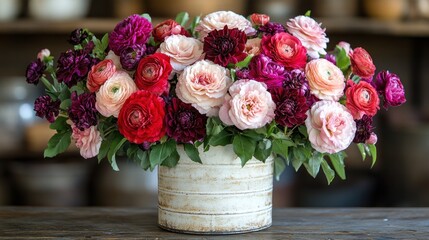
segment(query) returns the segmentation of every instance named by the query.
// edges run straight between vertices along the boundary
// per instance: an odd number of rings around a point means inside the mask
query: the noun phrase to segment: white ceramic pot
[[[85,17],[88,13],[90,6],[91,0],[29,0],[29,15],[34,18],[48,20],[64,20],[75,19]]]
[[[241,168],[241,161],[233,151],[232,146],[223,147],[211,147],[208,152],[203,152],[200,148],[200,155],[203,165],[191,161],[182,149],[178,149],[180,156],[180,161],[175,168],[160,167],[158,174],[158,224],[163,228],[171,231],[204,234],[227,234],[257,231],[271,226],[272,218],[273,159],[269,159],[264,163],[255,159],[250,160],[245,166]]]
[[[20,12],[22,4],[22,1],[20,0],[0,0],[0,21],[2,21],[11,20],[16,18]]]

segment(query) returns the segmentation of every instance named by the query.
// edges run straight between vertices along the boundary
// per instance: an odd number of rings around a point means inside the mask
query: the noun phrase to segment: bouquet
[[[41,50],[36,59],[28,65],[26,73],[27,82],[33,84],[44,83],[46,94],[37,98],[34,104],[36,115],[49,121],[56,133],[49,141],[43,156],[52,157],[66,150],[71,142],[75,143],[83,158],[107,159],[114,170],[119,170],[116,160],[116,156],[125,156],[139,164],[145,170],[152,170],[159,165],[173,167],[180,161],[177,147],[182,147],[191,160],[204,164],[198,155],[202,151],[207,151],[212,146],[232,145],[243,166],[253,157],[263,162],[270,156],[274,157],[275,175],[277,179],[288,164],[298,170],[303,166],[314,178],[322,168],[329,184],[336,175],[345,180],[345,150],[354,142],[364,158],[369,155],[375,164],[377,135],[373,130],[373,118],[380,109],[402,105],[406,100],[402,83],[397,75],[385,70],[377,72],[370,54],[361,47],[352,48],[347,42],[339,42],[332,51],[327,51],[328,38],[321,24],[306,14],[290,19],[284,24],[270,21],[270,17],[264,14],[252,14],[247,18],[229,11],[220,11],[190,20],[188,13],[181,13],[175,18],[153,25],[148,14],[130,16],[118,23],[112,31],[99,38],[85,28],[72,31],[69,41],[73,47],[61,54],[56,62],[47,49]]]

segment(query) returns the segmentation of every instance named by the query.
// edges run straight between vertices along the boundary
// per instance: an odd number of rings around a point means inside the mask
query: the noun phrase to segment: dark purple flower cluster
[[[26,72],[26,79],[27,83],[36,85],[38,84],[40,79],[43,75],[44,72],[46,68],[45,64],[40,60],[38,59],[29,64],[27,67]]]
[[[244,52],[245,46],[247,39],[246,33],[235,28],[234,29],[230,29],[225,25],[224,29],[220,30],[214,30],[209,33],[204,39],[204,44],[203,49],[206,54],[205,58],[214,62],[215,63],[225,67],[230,63],[234,64],[241,61],[245,59],[247,55]]]
[[[179,143],[190,143],[201,140],[206,136],[206,127],[207,117],[201,114],[193,107],[189,104],[183,102],[177,98],[173,98],[171,102],[167,108],[167,114],[166,118],[167,124],[167,135],[175,140]]]
[[[91,93],[84,93],[78,96],[76,92],[72,92],[71,97],[71,105],[68,111],[69,118],[75,125],[78,129],[82,131],[92,126],[97,125],[97,115],[98,111],[96,110],[95,105],[96,99],[95,94]]]
[[[120,56],[122,51],[129,47],[133,47],[137,45],[144,45],[150,37],[152,30],[152,24],[145,18],[139,15],[135,14],[125,19],[116,25],[113,31],[109,35],[109,47],[116,55]]]
[[[274,61],[264,54],[260,54],[254,57],[253,57],[248,66],[250,78],[260,82],[264,82],[267,86],[268,89],[272,89],[276,87],[281,87],[286,75],[287,71],[284,66]]]
[[[40,117],[41,118],[46,118],[50,123],[54,122],[59,113],[60,102],[59,100],[53,101],[53,99],[48,95],[38,97],[35,101],[34,106],[34,111],[36,112],[36,116]]]
[[[381,71],[376,77],[373,83],[378,93],[383,96],[384,100],[384,104],[383,104],[386,109],[391,106],[398,106],[406,102],[405,91],[399,77],[395,74],[388,71]]]
[[[275,33],[285,32],[286,30],[284,26],[280,23],[274,22],[269,22],[264,25],[259,27],[258,31],[262,33],[267,36],[271,36],[277,34]]]
[[[355,136],[353,142],[358,143],[364,143],[370,138],[371,134],[373,131],[373,125],[372,127],[373,120],[372,118],[366,115],[364,115],[361,119],[357,120],[355,120],[356,124],[356,131]]]
[[[276,105],[275,113],[275,117],[276,123],[286,127],[292,127],[303,124],[307,116],[306,112],[307,112],[309,108],[306,97],[297,89],[286,89],[282,87],[278,87],[271,90],[272,99]]]
[[[69,87],[75,86],[77,82],[86,79],[88,73],[93,65],[94,65],[99,61],[96,59],[91,57],[89,54],[91,46],[87,46],[86,49],[80,50],[69,50],[61,54],[57,62],[57,78],[59,82],[63,82]]]
[[[121,53],[120,57],[120,61],[123,68],[128,71],[135,71],[140,60],[145,54],[146,49],[146,45],[135,45],[124,49]]]
[[[336,58],[334,54],[331,54],[329,53],[325,55],[325,59],[334,64],[335,66],[336,64]]]
[[[87,37],[88,39],[88,32],[83,29],[79,28],[77,29],[75,29],[70,35],[68,42],[73,45],[78,45],[82,43]]]
[[[300,90],[301,94],[302,94],[307,97],[310,95],[310,91],[307,79],[306,80],[305,72],[301,70],[297,69],[294,69],[294,70],[287,72],[284,80],[282,86],[287,89],[295,89]]]

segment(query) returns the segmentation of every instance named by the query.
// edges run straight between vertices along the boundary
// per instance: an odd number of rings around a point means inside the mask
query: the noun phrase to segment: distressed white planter
[[[234,153],[231,145],[224,147],[211,147],[208,152],[203,152],[200,148],[200,154],[203,164],[195,163],[189,159],[183,149],[179,147],[180,161],[175,168],[160,167],[158,174],[158,223],[162,228],[172,231],[205,234],[229,234],[256,231],[270,227],[272,222],[273,158],[267,159],[266,163],[253,159],[248,162],[245,167],[241,167],[241,161]]]

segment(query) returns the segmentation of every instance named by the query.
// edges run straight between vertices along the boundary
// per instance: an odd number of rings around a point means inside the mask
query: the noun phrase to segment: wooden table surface
[[[268,229],[257,232],[237,235],[219,236],[195,235],[178,234],[165,231],[157,227],[157,213],[155,209],[122,208],[50,208],[28,207],[0,207],[0,239],[29,239],[33,238],[44,239],[88,239],[93,238],[124,239],[128,238],[139,239],[429,239],[429,208],[343,208],[317,209],[305,208],[273,209],[273,226]]]

